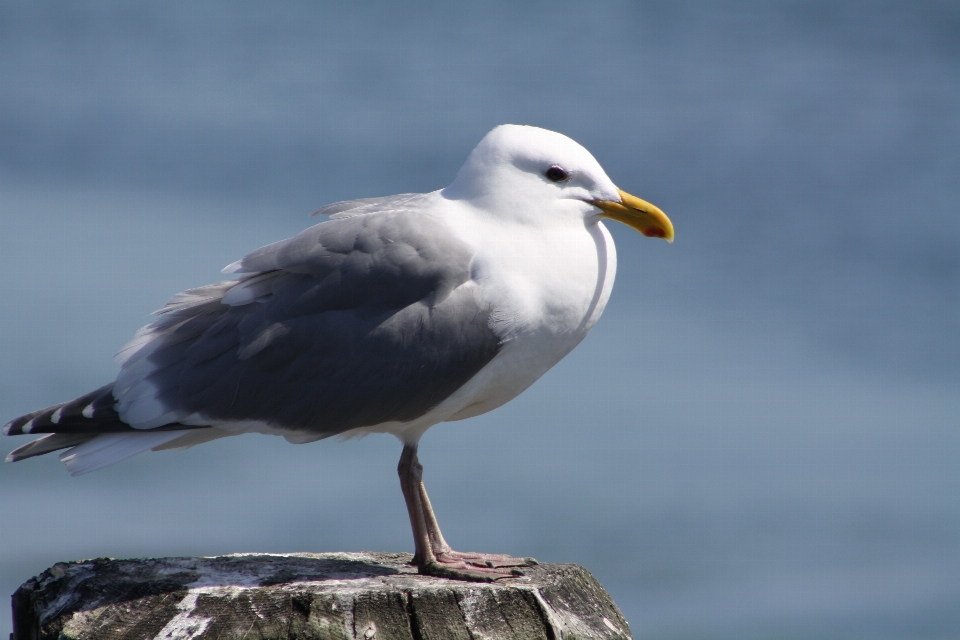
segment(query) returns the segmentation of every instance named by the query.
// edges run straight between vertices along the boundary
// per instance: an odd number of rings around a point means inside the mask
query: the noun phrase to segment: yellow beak
[[[645,236],[662,238],[672,243],[674,239],[674,228],[669,218],[656,206],[637,197],[618,189],[621,201],[596,200],[591,202],[603,211],[603,216],[623,223],[636,229]]]

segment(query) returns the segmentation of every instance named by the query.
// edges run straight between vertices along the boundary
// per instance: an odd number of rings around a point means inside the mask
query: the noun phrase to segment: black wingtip
[[[5,462],[17,462],[29,458],[78,445],[88,441],[96,436],[96,434],[49,434],[25,444],[10,452],[5,458]]]
[[[56,433],[98,433],[127,430],[131,427],[121,421],[115,409],[115,400],[113,396],[113,384],[109,384],[94,391],[69,402],[59,404],[21,416],[7,423],[3,428],[3,434],[11,436]]]
[[[48,410],[45,409],[21,416],[7,423],[3,428],[3,435],[13,436],[22,435],[26,435],[31,434],[34,420]]]

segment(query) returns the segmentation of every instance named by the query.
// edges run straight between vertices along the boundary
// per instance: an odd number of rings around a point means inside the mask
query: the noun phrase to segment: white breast
[[[493,361],[431,414],[441,420],[460,420],[484,413],[500,406],[517,396],[579,344],[597,321],[608,301],[616,271],[616,252],[612,237],[601,222],[586,226],[581,224],[535,231],[527,230],[484,236],[498,241],[479,248],[474,267],[477,293],[495,306],[494,328],[505,344]]]

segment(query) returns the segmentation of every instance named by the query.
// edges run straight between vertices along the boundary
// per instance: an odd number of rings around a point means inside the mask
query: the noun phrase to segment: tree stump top
[[[87,640],[154,638],[161,640],[199,640],[208,638],[414,640],[544,639],[631,638],[629,627],[611,598],[589,572],[576,564],[543,564],[524,568],[525,576],[491,583],[474,583],[417,575],[409,554],[360,552],[356,553],[239,554],[212,557],[117,560],[105,558],[57,564],[21,586],[13,596],[14,640],[68,639]]]

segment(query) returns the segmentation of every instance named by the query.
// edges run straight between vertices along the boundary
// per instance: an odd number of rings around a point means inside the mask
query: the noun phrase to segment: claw
[[[404,448],[398,467],[398,472],[412,527],[416,551],[412,563],[417,565],[419,574],[459,580],[486,582],[519,577],[525,574],[516,567],[534,566],[538,563],[532,558],[518,558],[500,554],[468,553],[453,551],[443,538],[422,480],[422,466],[417,459],[416,446],[407,444]]]
[[[478,567],[472,567],[464,563],[452,563],[430,562],[419,565],[418,570],[419,574],[458,580],[489,583],[497,580],[516,577],[514,573],[493,569],[482,569]]]

